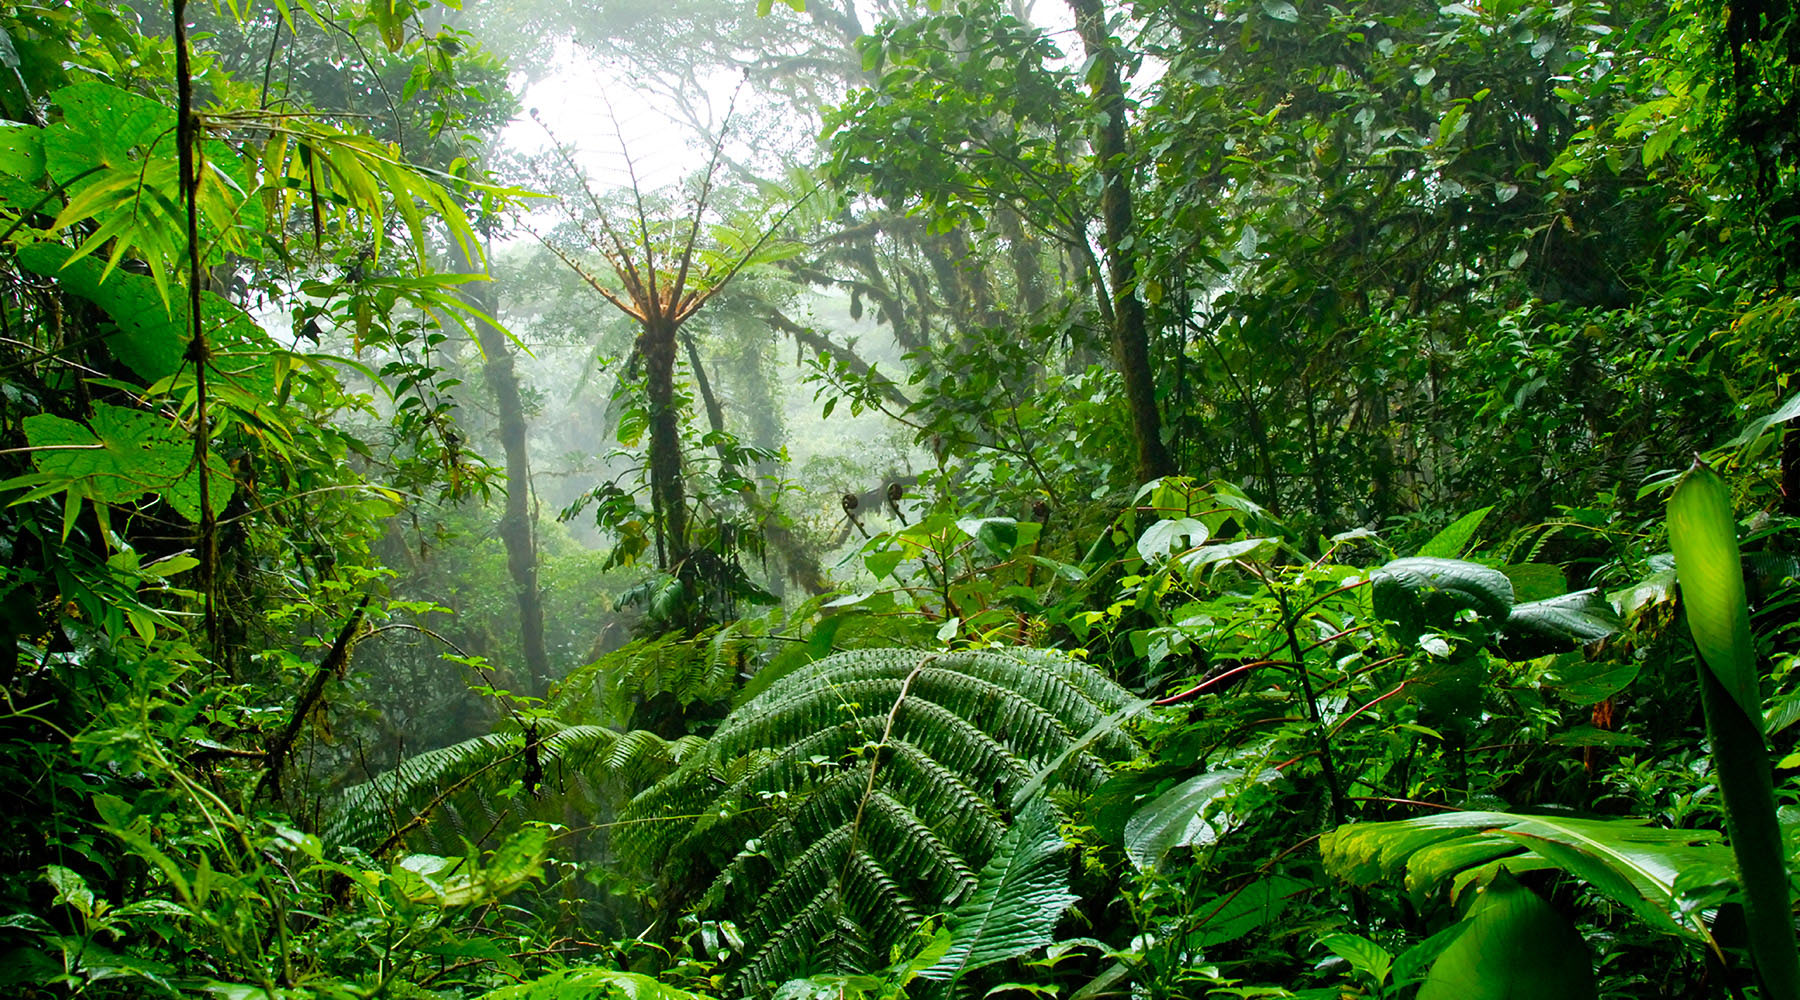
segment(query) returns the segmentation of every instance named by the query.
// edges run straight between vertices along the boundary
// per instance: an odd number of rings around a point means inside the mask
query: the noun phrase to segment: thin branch
[[[652,320],[660,320],[662,316],[662,306],[656,280],[656,269],[654,248],[641,186],[628,146],[624,142],[622,129],[611,101],[603,95],[603,101],[614,127],[615,135],[620,136],[620,147],[630,181],[634,203],[636,208],[645,259],[644,268],[647,274],[647,293],[648,311]]]
[[[350,648],[371,598],[366,593],[341,629],[327,655],[323,658],[298,702],[284,730],[266,752],[266,770],[255,791],[258,798],[267,790],[274,799],[280,797],[280,774],[284,763],[301,729],[322,696],[327,682],[333,674],[340,672],[347,663]]]
[[[671,290],[671,298],[682,297],[694,253],[699,228],[711,195],[718,167],[735,108],[735,104],[745,82],[741,80],[730,100],[720,132],[713,143],[712,154],[703,178],[701,189],[696,199],[694,212],[686,242],[681,252],[681,262]]]

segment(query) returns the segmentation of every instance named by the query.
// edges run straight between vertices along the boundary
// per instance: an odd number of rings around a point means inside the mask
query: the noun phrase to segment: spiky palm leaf
[[[1064,784],[1087,788],[1105,776],[1109,762],[1132,756],[1135,742],[1113,727],[1071,754],[1070,745],[1135,699],[1097,670],[1068,656],[1032,650],[935,653],[912,650],[860,650],[818,660],[779,679],[728,717],[707,748],[632,802],[618,840],[623,853],[655,864],[677,896],[699,892],[701,910],[733,913],[746,940],[759,943],[734,970],[733,988],[743,993],[804,973],[865,971],[911,934],[925,917],[952,909],[971,894],[1009,827],[1013,795],[1058,760]]]

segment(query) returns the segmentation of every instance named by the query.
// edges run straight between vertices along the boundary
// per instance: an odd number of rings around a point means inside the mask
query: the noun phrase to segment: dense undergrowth
[[[1796,17],[1783,5],[1286,3],[1071,5],[1068,39],[987,2],[890,10],[865,27],[852,7],[576,11],[539,3],[525,28],[421,4],[161,6],[84,1],[0,10],[0,921],[0,990],[21,997],[433,998],[1370,997],[1800,997],[1792,918],[1800,813],[1800,405],[1796,389]],[[577,28],[603,56],[654,23],[694,43],[638,55],[642,79],[701,79],[742,54],[704,29],[730,23],[764,55],[759,142],[788,114],[824,133],[777,171],[712,135],[711,164],[682,190],[596,192],[569,150],[502,156],[500,130],[516,111],[495,41],[522,65]],[[892,454],[824,453],[837,409],[902,429]],[[576,389],[530,385],[531,345],[506,323],[583,355]],[[782,405],[802,369],[826,420],[809,431]],[[560,501],[528,456],[576,451]],[[563,223],[544,221],[515,175],[562,197]],[[580,397],[593,366],[617,382],[608,400]],[[597,293],[627,317],[591,330]]]

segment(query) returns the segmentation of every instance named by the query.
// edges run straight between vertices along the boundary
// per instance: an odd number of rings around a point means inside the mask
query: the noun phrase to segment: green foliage
[[[1702,920],[1701,906],[1735,877],[1728,853],[1714,832],[1660,829],[1629,820],[1599,820],[1550,815],[1529,816],[1503,813],[1450,812],[1397,822],[1350,824],[1327,834],[1320,845],[1328,870],[1358,885],[1373,885],[1405,875],[1404,884],[1417,902],[1423,902],[1449,881],[1453,895],[1472,883],[1487,884],[1503,869],[1517,873],[1551,867],[1571,873],[1661,931],[1703,939],[1709,935]]]
[[[976,888],[946,919],[945,928],[951,939],[950,947],[936,963],[918,972],[921,978],[949,980],[953,985],[969,972],[1028,953],[1054,942],[1053,932],[1063,911],[1078,898],[1067,887],[1067,863],[1055,813],[1044,798],[1033,798],[1008,830],[979,875]]]
[[[1698,464],[1678,484],[1668,503],[1668,529],[1688,625],[1703,664],[1699,672],[1702,700],[1732,840],[1746,902],[1752,952],[1760,980],[1773,996],[1800,993],[1800,954],[1792,926],[1793,899],[1774,804],[1764,734],[1756,651],[1750,625],[1735,527],[1727,486],[1710,469]]]
[[[493,537],[491,423],[463,386],[500,383],[493,302],[433,259],[477,260],[516,191],[480,176],[513,109],[504,67],[454,13],[421,2],[194,6],[173,38],[160,11],[84,1],[0,8],[0,877],[0,988],[22,996],[431,997],[1036,997],[1650,996],[1796,993],[1789,876],[1800,712],[1800,424],[1795,390],[1795,17],[1752,5],[1143,3],[1083,19],[1128,70],[1122,155],[1095,157],[1110,57],[1072,65],[1057,34],[987,0],[904,11],[816,1],[781,21],[686,2],[536,9],[519,48],[539,50],[577,13],[586,36],[667,38],[629,64],[677,92],[751,65],[758,106],[696,191],[593,199],[603,256],[616,258],[634,331],[606,329],[625,407],[546,419],[547,382],[506,418],[515,518]],[[771,332],[794,340],[826,413],[884,414],[914,447],[841,461],[828,502],[785,486],[783,399]],[[1194,477],[1133,483],[1122,355],[1106,362],[1115,309],[1142,301],[1162,442]],[[608,555],[528,516],[566,470],[592,488],[546,505],[593,506]],[[528,318],[534,346],[592,320],[531,293],[505,313]],[[541,601],[550,666],[521,666],[525,597]],[[772,183],[764,140],[821,135]],[[813,185],[832,187],[762,237],[766,206]],[[781,590],[772,554],[815,596],[738,616]],[[829,524],[849,546],[834,595],[819,555]],[[675,327],[732,276],[692,337]],[[653,498],[628,486],[647,441]]]
[[[1668,500],[1669,536],[1688,624],[1704,664],[1751,725],[1760,731],[1760,696],[1755,644],[1752,639],[1735,524],[1728,489],[1715,473],[1703,466],[1690,471]]]
[[[408,757],[400,765],[368,782],[345,789],[322,832],[327,841],[367,849],[396,843],[407,833],[428,821],[442,822],[466,837],[498,825],[521,796],[536,796],[538,786],[552,780],[568,795],[566,781],[617,774],[639,784],[673,767],[702,741],[692,736],[669,742],[643,730],[624,733],[594,725],[562,725],[548,719],[533,719],[524,732],[500,732]]]
[[[621,848],[656,867],[671,890],[707,883],[700,911],[736,915],[747,940],[756,943],[732,976],[739,990],[816,971],[854,971],[909,937],[924,918],[980,895],[983,871],[1006,845],[1014,795],[1043,770],[1053,768],[1071,788],[1089,787],[1106,774],[1106,762],[1131,754],[1133,742],[1117,730],[1105,731],[1087,748],[1064,757],[1076,739],[1129,701],[1129,695],[1098,671],[1070,657],[1022,649],[957,652],[874,650],[838,654],[791,671],[734,711],[700,754],[636,799],[622,818]],[[1020,873],[1043,868],[1046,819],[1040,819],[1037,833],[1019,834],[1008,850]],[[985,905],[1023,905],[995,882]],[[1002,861],[995,876],[1014,870]]]
[[[1177,847],[1205,846],[1216,840],[1226,822],[1223,817],[1208,817],[1209,808],[1223,798],[1235,796],[1241,783],[1264,777],[1234,768],[1222,768],[1191,778],[1156,797],[1132,814],[1124,829],[1124,846],[1128,857],[1140,868],[1154,868],[1170,850]]]
[[[699,1000],[700,995],[662,983],[653,977],[637,973],[601,968],[575,968],[562,970],[525,982],[480,994],[482,1000],[559,1000],[572,996],[599,996],[618,995],[630,1000]]]
[[[1597,996],[1588,949],[1573,925],[1503,870],[1483,889],[1454,941],[1438,957],[1418,994],[1421,1000],[1448,1000],[1455,997],[1476,1000],[1524,1000],[1529,997],[1550,1000],[1583,1000]]]

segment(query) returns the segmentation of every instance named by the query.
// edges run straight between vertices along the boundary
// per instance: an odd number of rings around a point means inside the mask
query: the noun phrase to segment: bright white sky
[[[603,67],[583,48],[564,41],[558,45],[555,70],[526,89],[521,102],[526,109],[535,109],[560,140],[579,149],[579,163],[600,188],[629,187],[626,151],[644,191],[664,188],[704,166],[706,152],[696,148],[697,136],[653,95],[632,86]],[[501,134],[507,147],[523,153],[540,152],[550,147],[544,126],[523,114]],[[722,118],[737,83],[722,80],[711,95],[715,117]]]
[[[580,149],[579,162],[598,186],[611,189],[630,186],[624,150],[628,150],[640,184],[647,191],[665,187],[703,167],[708,150],[700,149],[691,128],[661,99],[601,64],[584,48],[565,40],[557,45],[554,70],[523,91],[521,106],[535,109],[561,140]],[[1027,5],[1031,22],[1044,26],[1075,66],[1082,61],[1081,43],[1074,35],[1072,12],[1062,0],[1035,0]],[[543,126],[523,115],[502,133],[505,146],[525,154],[549,148]],[[709,95],[714,120],[722,120],[740,84],[735,75],[725,74],[712,82]],[[737,95],[739,110],[760,97],[753,85]],[[864,25],[873,26],[879,17],[872,9],[861,12]],[[755,154],[728,147],[728,153],[742,160],[755,160]],[[729,3],[747,3],[751,0],[718,0]]]

